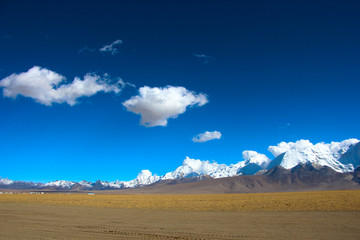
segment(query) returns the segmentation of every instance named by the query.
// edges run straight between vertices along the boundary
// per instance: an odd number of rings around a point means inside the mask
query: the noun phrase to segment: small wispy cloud
[[[193,56],[199,59],[205,64],[209,63],[215,60],[215,58],[211,56],[203,54],[193,54]]]
[[[78,53],[89,52],[93,52],[97,50],[94,48],[90,48],[86,46],[85,46],[79,50]]]
[[[207,132],[201,133],[195,136],[192,140],[194,142],[199,142],[201,143],[216,139],[220,139],[222,135],[221,134],[219,131],[215,131],[211,132],[209,131],[205,131]]]
[[[108,45],[104,45],[103,47],[98,50],[101,52],[108,52],[112,54],[113,55],[117,54],[118,53],[118,49],[117,46],[123,43],[123,41],[119,39]]]
[[[280,129],[285,129],[290,127],[292,125],[289,123],[287,123],[278,127]]]

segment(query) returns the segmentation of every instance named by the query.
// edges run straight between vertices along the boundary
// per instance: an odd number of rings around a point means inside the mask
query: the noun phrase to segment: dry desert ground
[[[184,195],[97,195],[56,193],[39,195],[25,194],[0,194],[0,239],[190,239],[359,239],[360,233],[360,226],[357,221],[360,217],[360,190],[350,190],[348,191],[333,191],[274,193],[236,194]]]

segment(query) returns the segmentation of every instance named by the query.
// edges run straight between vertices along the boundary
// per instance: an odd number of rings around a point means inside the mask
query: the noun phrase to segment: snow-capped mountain
[[[283,142],[275,146],[271,146],[267,149],[274,155],[275,159],[272,160],[265,155],[252,151],[244,151],[242,154],[244,160],[237,163],[229,165],[213,162],[194,159],[186,157],[182,165],[173,171],[166,174],[160,177],[154,176],[147,170],[146,174],[140,173],[137,179],[127,182],[122,182],[125,187],[134,187],[148,185],[158,181],[187,178],[192,177],[200,177],[206,175],[215,178],[231,177],[241,175],[252,175],[278,165],[286,169],[290,169],[300,164],[312,163],[316,165],[329,167],[338,172],[344,173],[351,172],[360,165],[360,141],[356,139],[350,139],[340,142],[323,143],[313,144],[307,140],[300,140],[294,143],[292,142],[287,143]],[[144,174],[146,180],[141,180]]]
[[[45,185],[44,183],[44,186],[49,187],[67,188],[70,188],[76,183],[72,181],[58,180],[57,180],[55,181],[46,183]]]
[[[115,180],[117,181],[111,182],[106,182],[100,181],[101,184],[110,188],[123,188],[124,186],[123,182],[121,181]]]
[[[148,170],[142,170],[138,175],[136,179],[127,182],[123,182],[125,188],[131,188],[141,186],[149,185],[156,182],[160,180],[160,177],[156,175],[154,175]]]
[[[120,181],[118,180],[113,182],[101,181],[100,180],[95,183],[92,184],[90,183],[92,187],[94,187],[102,189],[112,189],[131,188],[138,187],[142,186],[149,185],[160,180],[160,176],[154,175],[148,170],[143,170],[138,174],[137,178],[130,181]]]
[[[41,183],[26,182],[22,181],[14,181],[6,178],[2,178],[1,180],[0,178],[0,188],[20,189],[26,189],[39,188],[45,185]]]
[[[227,167],[227,165],[223,164],[218,164],[215,162],[204,161],[193,159],[186,157],[186,158],[183,162],[182,166],[178,167],[175,171],[166,173],[165,175],[160,178],[163,180],[174,179],[178,179],[191,177],[195,177],[203,175],[208,175],[214,177],[215,173],[216,174]]]
[[[177,179],[207,175],[213,178],[218,178],[229,177],[244,174],[253,166],[258,169],[256,172],[267,167],[270,161],[270,159],[265,156],[254,151],[244,151],[243,154],[244,161],[239,162],[235,164],[228,165],[224,164],[219,164],[215,162],[204,161],[193,159],[187,157],[183,162],[182,166],[178,167],[175,171],[168,173],[161,177],[161,180]]]
[[[79,182],[78,183],[82,186],[91,188],[89,187],[92,187],[92,183],[84,180],[83,180]]]
[[[318,143],[314,145],[309,140],[300,140],[296,142],[290,142],[288,143],[282,142],[275,146],[271,146],[267,149],[276,157],[269,165],[269,168],[277,165],[285,168],[286,169],[290,169],[299,164],[311,163],[322,166],[326,166],[331,168],[338,172],[352,172],[356,167],[360,165],[360,158],[354,159],[354,155],[351,160],[340,159],[350,148],[354,150],[360,148],[355,146],[360,142],[356,139],[349,139],[341,142],[332,142],[328,144],[324,143]]]
[[[341,157],[337,160],[344,164],[352,164],[356,169],[356,166],[360,164],[359,162],[360,156],[360,142],[358,142],[358,143],[354,145],[350,145],[348,150],[343,154],[342,153]]]
[[[341,142],[321,143],[313,144],[307,140],[301,140],[294,142],[282,142],[275,146],[271,146],[267,149],[276,157],[272,160],[265,155],[252,151],[243,151],[242,155],[243,160],[237,163],[228,165],[219,163],[194,159],[186,157],[181,166],[172,171],[160,176],[153,174],[148,170],[142,170],[135,179],[128,181],[120,181],[108,182],[99,180],[93,183],[84,180],[79,182],[60,180],[55,181],[44,184],[15,181],[7,179],[0,179],[0,187],[7,188],[49,188],[79,190],[95,190],[132,188],[149,185],[161,181],[197,177],[200,179],[204,176],[208,176],[212,178],[221,178],[242,175],[252,175],[261,173],[276,166],[279,166],[285,169],[291,169],[300,164],[307,164],[328,167],[340,173],[353,172],[360,164],[360,141],[357,139],[349,139]]]
[[[3,179],[0,179],[0,184],[3,185],[9,185],[15,182],[12,180],[10,180],[6,178]]]

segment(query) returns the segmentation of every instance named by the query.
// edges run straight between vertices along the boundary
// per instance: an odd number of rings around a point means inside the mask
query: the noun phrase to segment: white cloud
[[[194,92],[190,91],[183,87],[168,86],[163,88],[143,86],[139,90],[139,95],[133,97],[123,103],[127,110],[141,115],[141,124],[148,127],[161,126],[166,126],[169,118],[177,118],[179,114],[185,113],[187,106],[202,106],[208,102],[206,95],[202,94],[195,94]]]
[[[89,52],[93,52],[97,49],[94,48],[90,48],[86,46],[85,46],[79,50],[78,53],[82,53],[87,51]]]
[[[115,84],[109,84],[108,74],[106,74],[102,77],[95,74],[87,73],[82,80],[76,76],[72,83],[59,85],[67,79],[59,74],[50,70],[38,66],[34,66],[26,72],[18,74],[13,74],[5,78],[0,81],[0,87],[3,87],[3,96],[8,97],[15,98],[19,95],[32,98],[37,102],[49,106],[53,103],[67,103],[72,106],[77,103],[77,99],[84,96],[89,97],[99,92],[112,92],[119,93],[125,84],[120,80]]]
[[[193,142],[201,142],[201,143],[216,139],[220,139],[221,137],[221,133],[219,131],[215,131],[211,132],[207,131],[203,133],[201,133],[199,134],[192,139]]]
[[[116,46],[121,44],[124,42],[121,40],[117,40],[112,43],[108,45],[104,45],[103,47],[98,50],[101,52],[108,52],[112,54],[112,55],[116,55],[114,54],[118,53],[118,48]]]
[[[213,61],[214,59],[215,61],[215,58],[211,56],[203,54],[194,54],[192,55],[199,59],[205,64],[206,64]]]

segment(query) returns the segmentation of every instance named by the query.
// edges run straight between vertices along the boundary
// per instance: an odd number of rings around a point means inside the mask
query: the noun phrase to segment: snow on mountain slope
[[[70,188],[76,183],[72,181],[59,180],[55,180],[57,181],[50,182],[45,184],[44,186],[53,187],[66,188]]]
[[[173,179],[177,179],[190,177],[194,177],[202,175],[208,175],[210,176],[223,169],[227,167],[225,164],[218,164],[215,162],[212,163],[208,161],[204,161],[193,159],[186,157],[186,158],[183,162],[182,166],[178,167],[175,171],[167,173],[162,177],[162,180]]]
[[[123,188],[124,186],[124,182],[122,181],[117,181],[119,180],[112,182],[108,183],[108,186],[112,188]]]
[[[113,182],[103,181],[102,181],[99,180],[94,183],[90,183],[92,184],[90,185],[96,189],[100,188],[101,189],[112,189],[110,188],[116,189],[120,189],[124,187],[123,182],[118,180]]]
[[[270,146],[268,149],[275,157],[276,164],[270,164],[270,168],[274,165],[278,165],[287,169],[291,169],[300,163],[305,163],[309,162],[315,164],[323,166],[327,166],[333,169],[338,172],[349,172],[354,171],[354,168],[357,167],[350,163],[350,164],[343,163],[339,161],[340,157],[348,151],[350,147],[358,143],[360,141],[356,139],[350,139],[340,142],[322,143],[318,143],[314,145],[308,140],[300,140],[295,142],[291,142],[287,143],[283,142],[280,143],[276,146]],[[360,165],[360,158],[359,161],[357,165]]]
[[[0,179],[0,184],[5,185],[9,185],[15,182],[12,180],[6,179],[8,178],[2,178],[4,179]]]
[[[90,187],[88,188],[92,187],[92,183],[84,180],[83,180],[78,183],[81,185],[86,187]]]
[[[341,156],[338,160],[342,163],[345,164],[353,164],[353,165],[355,169],[357,168],[356,166],[360,165],[360,142],[357,143],[357,144],[350,146],[348,150],[343,154]]]
[[[244,151],[243,153],[243,157],[245,161],[241,162],[240,161],[241,167],[237,170],[237,175],[253,175],[262,170],[266,169],[270,162],[271,161],[266,155],[258,153],[254,151]]]
[[[252,163],[252,164],[256,164],[263,168],[265,168],[268,166],[271,161],[266,155],[258,153],[255,151],[243,151],[242,155],[245,163],[244,164],[246,165]]]
[[[183,165],[179,167],[174,171],[166,174],[160,180],[176,179],[206,175],[214,178],[218,178],[229,177],[238,175],[242,174],[242,169],[250,165],[255,165],[260,170],[266,168],[270,161],[270,159],[265,156],[254,151],[244,151],[243,154],[244,161],[239,162],[235,164],[228,165],[224,164],[219,164],[215,162],[204,161],[200,160],[192,159],[188,157],[183,161]]]
[[[138,175],[136,179],[127,182],[123,182],[124,186],[124,187],[129,188],[137,187],[140,186],[149,185],[160,180],[160,177],[156,175],[154,175],[148,170],[142,170]]]
[[[267,149],[276,157],[276,165],[279,165],[287,169],[293,168],[300,163],[305,163],[309,162],[323,166],[327,166],[339,172],[352,172],[360,163],[360,158],[356,164],[341,162],[339,160],[350,148],[360,141],[356,139],[349,139],[341,142],[332,142],[328,144],[324,143],[313,144],[308,140],[300,140],[296,142],[282,142],[275,146],[271,146]],[[206,175],[215,178],[219,178],[228,177],[245,174],[246,175],[252,175],[259,171],[269,167],[273,167],[272,162],[266,155],[258,153],[254,151],[244,151],[242,155],[244,160],[235,164],[227,165],[214,162],[204,161],[192,159],[187,156],[182,165],[172,172],[167,173],[161,177],[161,180],[176,179]],[[356,162],[357,156],[359,151],[356,151],[357,155],[354,153],[351,158],[352,163]]]

